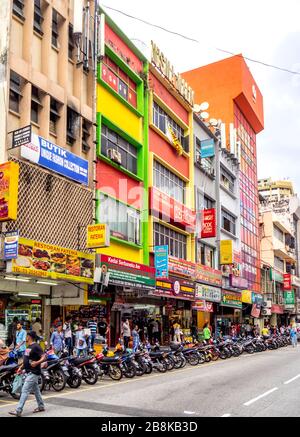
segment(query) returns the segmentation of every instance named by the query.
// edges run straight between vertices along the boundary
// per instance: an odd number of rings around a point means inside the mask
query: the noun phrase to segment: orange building
[[[260,258],[259,235],[259,203],[257,183],[257,158],[256,135],[264,129],[263,97],[242,55],[237,55],[226,59],[210,64],[182,74],[183,77],[195,91],[195,100],[198,104],[204,101],[209,102],[209,110],[210,116],[222,120],[226,127],[226,146],[229,150],[233,147],[239,150],[240,158],[240,191],[241,213],[241,256],[243,272],[243,277],[248,280],[250,290],[260,292]]]

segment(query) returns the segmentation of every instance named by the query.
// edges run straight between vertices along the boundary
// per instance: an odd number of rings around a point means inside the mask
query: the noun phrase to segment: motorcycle
[[[51,389],[51,387],[58,392],[62,391],[65,387],[68,379],[70,375],[69,374],[67,366],[64,363],[64,358],[60,359],[58,356],[53,353],[53,350],[49,349],[51,350],[46,351],[46,361],[41,364],[41,376],[42,380],[41,391],[45,389]]]
[[[15,399],[19,399],[20,398],[20,394],[18,394],[12,393],[13,383],[15,377],[20,366],[16,363],[5,365],[0,366],[0,390],[9,394]]]
[[[82,375],[82,379],[89,385],[93,385],[97,383],[100,374],[100,370],[95,356],[86,356],[84,357],[68,357],[68,362],[73,366],[80,370]]]
[[[108,375],[111,379],[117,381],[122,379],[123,375],[123,373],[121,367],[121,359],[118,357],[107,357],[102,353],[100,353],[96,355],[96,359],[99,369],[99,373],[101,378],[103,375]]]

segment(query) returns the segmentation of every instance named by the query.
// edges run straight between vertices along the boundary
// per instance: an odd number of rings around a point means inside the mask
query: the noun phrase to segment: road
[[[163,374],[155,373],[140,378],[122,379],[119,383],[106,379],[91,387],[84,384],[77,390],[66,389],[61,393],[45,392],[44,397],[46,404],[46,411],[38,416],[43,417],[186,417],[300,417],[300,346],[294,349],[290,347],[252,355],[246,355],[228,360],[205,364],[195,367],[188,367]],[[4,394],[0,394],[0,417],[6,417],[9,411],[14,409],[16,402]],[[25,405],[23,416],[33,416],[32,412],[36,405],[32,396]]]

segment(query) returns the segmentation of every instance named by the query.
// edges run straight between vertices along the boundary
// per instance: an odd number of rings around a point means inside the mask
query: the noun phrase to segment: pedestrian
[[[14,317],[12,322],[9,324],[8,329],[7,345],[10,346],[11,344],[15,344],[16,335],[18,319],[17,317]]]
[[[195,320],[193,320],[191,324],[191,325],[190,329],[192,338],[194,342],[197,342],[198,340],[198,331]]]
[[[41,320],[40,318],[36,318],[34,324],[32,326],[32,331],[36,332],[37,336],[37,337],[41,337],[42,335],[42,327]]]
[[[247,336],[251,336],[252,330],[252,328],[249,322],[249,320],[246,325],[246,334]]]
[[[23,358],[24,353],[26,349],[26,334],[27,336],[25,329],[23,329],[23,324],[22,322],[18,322],[17,325],[16,338],[15,343],[16,345],[15,350],[16,348],[18,358]]]
[[[76,348],[76,352],[78,358],[81,355],[86,356],[87,354],[87,346],[86,337],[83,329],[83,325],[84,324],[80,323],[78,329],[76,333],[76,344],[75,342]]]
[[[53,347],[54,351],[55,354],[58,355],[62,353],[64,349],[65,345],[64,338],[63,327],[61,323],[58,323],[56,330],[52,333],[50,340],[50,345]]]
[[[63,330],[64,336],[65,346],[67,347],[69,356],[71,356],[73,353],[73,342],[72,323],[72,318],[71,316],[67,316],[65,322],[63,326]]]
[[[152,329],[153,339],[154,343],[159,342],[159,328],[157,320],[153,320],[152,325]]]
[[[140,344],[139,328],[136,324],[132,332],[133,342],[133,352],[135,352],[137,351]]]
[[[17,407],[15,411],[8,412],[11,415],[20,417],[22,413],[25,403],[29,395],[33,392],[35,395],[38,406],[33,412],[34,413],[45,412],[45,406],[41,394],[39,386],[39,378],[41,374],[41,364],[44,360],[45,356],[42,349],[37,343],[37,336],[35,331],[32,331],[27,334],[27,343],[28,345],[25,351],[24,356],[23,363],[21,367],[19,368],[18,373],[20,372],[23,367],[26,373],[26,377],[25,382],[22,388],[21,396]]]
[[[262,330],[262,332],[261,332],[264,339],[268,339],[270,336],[270,332],[268,326],[265,326]]]
[[[108,325],[104,317],[100,317],[100,320],[98,324],[98,331],[101,337],[103,337],[104,341],[105,344],[107,341],[108,331],[109,333]]]
[[[297,347],[297,332],[296,328],[292,327],[292,326],[291,324],[290,334],[291,340],[293,347],[293,348]]]
[[[174,330],[174,341],[177,342],[181,342],[181,327],[178,321],[176,320],[173,326]]]
[[[211,337],[211,330],[209,328],[209,324],[207,321],[204,326],[203,331],[204,340],[207,342],[209,342]]]
[[[91,334],[88,340],[90,349],[92,349],[94,352],[94,345],[98,330],[97,316],[93,316],[91,320],[89,320],[87,324],[87,328],[90,329]]]
[[[123,336],[123,340],[125,351],[126,351],[127,347],[128,349],[131,333],[129,321],[127,318],[125,321],[123,321],[121,332],[122,336]]]

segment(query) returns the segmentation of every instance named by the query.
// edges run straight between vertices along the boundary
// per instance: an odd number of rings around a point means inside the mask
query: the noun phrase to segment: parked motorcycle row
[[[42,365],[42,374],[40,378],[40,388],[42,392],[48,390],[61,391],[67,386],[74,389],[79,388],[83,382],[89,385],[94,385],[106,375],[114,381],[120,381],[123,377],[130,378],[139,377],[156,371],[162,373],[185,367],[186,365],[195,366],[208,362],[237,357],[244,353],[251,354],[285,347],[291,344],[289,336],[285,335],[267,337],[257,337],[241,337],[193,344],[170,343],[170,347],[162,347],[157,343],[153,348],[142,344],[137,352],[116,350],[113,356],[109,356],[108,348],[104,348],[102,353],[96,354],[90,352],[88,356],[80,357],[68,356],[67,350],[58,357],[50,349],[46,353],[47,359]],[[20,366],[17,362],[16,354],[12,352],[5,365],[0,367],[0,390],[10,394],[13,398],[18,399],[20,395],[12,393],[12,387],[14,379]]]

